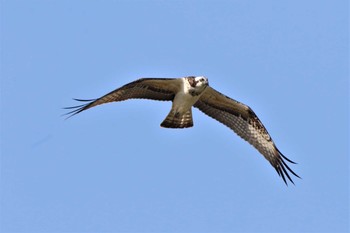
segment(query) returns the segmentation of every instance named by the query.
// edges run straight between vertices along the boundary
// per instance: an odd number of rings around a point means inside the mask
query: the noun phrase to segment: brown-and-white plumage
[[[85,100],[75,99],[79,101],[88,101],[88,103],[82,105],[66,108],[68,109],[74,109],[68,113],[69,117],[88,109],[101,104],[112,102],[117,102],[132,99],[147,99],[163,101],[172,101],[172,107],[169,113],[165,119],[161,124],[162,127],[171,128],[185,128],[193,126],[192,111],[192,106],[197,108],[209,116],[215,119],[230,128],[241,137],[255,147],[272,165],[287,185],[287,179],[294,184],[289,172],[295,176],[300,178],[295,172],[290,169],[286,162],[295,163],[283,155],[278,149],[264,126],[251,108],[222,94],[209,86],[207,78],[203,76],[189,76],[181,78],[146,78],[140,79],[125,85],[97,99],[89,100]]]

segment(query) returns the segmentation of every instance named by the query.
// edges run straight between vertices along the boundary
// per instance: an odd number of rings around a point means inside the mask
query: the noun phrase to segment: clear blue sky
[[[1,232],[347,232],[349,228],[349,34],[348,1],[138,1],[2,0],[1,6]],[[170,109],[171,103],[142,100],[134,100],[100,106],[66,120],[60,115],[66,112],[61,108],[77,104],[71,98],[95,98],[141,77],[180,77],[186,75],[206,75],[209,79],[210,85],[225,94],[250,106],[264,123],[280,150],[289,158],[299,163],[291,166],[302,178],[287,187],[267,161],[252,147],[227,128],[197,110],[193,112],[195,127],[183,130],[163,129],[159,125]]]

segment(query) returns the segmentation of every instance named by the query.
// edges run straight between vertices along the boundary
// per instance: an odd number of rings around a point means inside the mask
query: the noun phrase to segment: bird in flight
[[[244,104],[230,98],[222,94],[209,86],[208,79],[203,76],[189,76],[180,78],[142,78],[127,84],[99,98],[87,100],[75,99],[75,100],[87,103],[81,105],[65,108],[72,110],[66,114],[68,118],[81,112],[101,104],[112,102],[117,102],[132,99],[148,99],[162,101],[172,101],[172,106],[169,113],[161,124],[162,127],[169,128],[187,128],[193,126],[192,111],[192,106],[198,109],[212,118],[220,122],[228,127],[258,150],[270,163],[275,169],[284,182],[288,185],[287,179],[294,184],[290,174],[300,178],[287,164],[287,162],[295,164],[280,152],[266,129],[262,123],[250,107]]]

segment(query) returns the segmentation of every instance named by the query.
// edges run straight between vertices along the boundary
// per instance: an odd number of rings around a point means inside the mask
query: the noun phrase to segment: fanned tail
[[[193,126],[192,112],[191,109],[190,110],[185,113],[186,114],[180,115],[179,113],[172,110],[170,112],[165,119],[161,124],[161,127],[170,128],[188,128]]]

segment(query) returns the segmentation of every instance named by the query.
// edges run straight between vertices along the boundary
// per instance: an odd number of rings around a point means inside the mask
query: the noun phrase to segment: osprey
[[[148,99],[162,101],[172,101],[172,107],[169,113],[161,124],[162,127],[169,128],[187,128],[193,126],[192,111],[192,106],[225,125],[231,129],[242,138],[248,142],[253,146],[267,159],[287,185],[286,177],[294,184],[288,172],[299,178],[297,174],[288,167],[286,161],[296,164],[281,153],[276,146],[265,127],[250,107],[224,95],[209,86],[208,79],[203,76],[189,76],[180,78],[143,78],[127,84],[97,99],[86,100],[74,99],[78,101],[83,101],[88,103],[77,106],[65,108],[74,109],[66,114],[70,117],[83,111],[101,104],[112,102],[117,102],[132,99]]]

